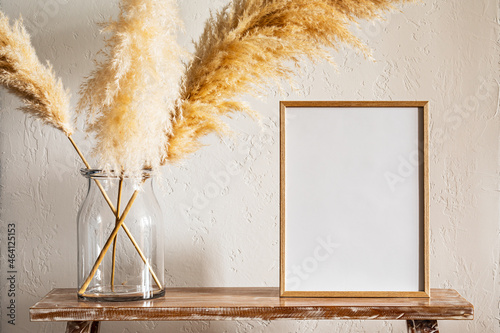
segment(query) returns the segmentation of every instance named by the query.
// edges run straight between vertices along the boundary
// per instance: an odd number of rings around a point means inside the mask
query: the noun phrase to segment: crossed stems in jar
[[[93,267],[89,275],[81,287],[78,292],[81,296],[84,294],[97,271],[111,245],[115,244],[116,236],[121,226],[125,232],[143,261],[148,268],[155,282],[161,290],[162,286],[152,267],[147,260],[144,254],[127,227],[124,223],[125,219],[130,211],[135,200],[139,193],[139,189],[135,190],[120,217],[119,209],[116,209],[99,180],[94,179],[104,198],[116,218],[115,227],[109,237],[95,262]],[[68,137],[85,165],[90,170],[90,166],[70,136]],[[119,208],[120,204],[122,185],[122,177],[120,179],[118,206]],[[114,248],[113,251],[113,261],[112,284],[114,286]],[[142,186],[148,177],[144,177],[140,185]]]

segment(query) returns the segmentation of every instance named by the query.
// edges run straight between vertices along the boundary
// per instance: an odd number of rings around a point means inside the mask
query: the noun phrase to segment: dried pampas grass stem
[[[86,167],[90,169],[89,164],[72,137],[73,130],[70,123],[69,106],[69,92],[64,90],[61,80],[56,78],[50,65],[45,66],[41,64],[31,43],[29,35],[23,25],[21,20],[17,20],[11,28],[9,19],[4,13],[0,12],[0,84],[6,88],[9,92],[21,98],[24,105],[20,110],[63,132],[67,137]],[[107,201],[109,198],[103,188],[98,184]]]
[[[120,218],[119,213],[120,215],[121,201],[123,186],[123,177],[120,177],[119,182],[116,211],[115,215],[116,219],[115,222],[115,226],[117,225]],[[114,290],[114,283],[115,271],[116,259],[116,255],[117,237],[115,236],[113,240],[112,259],[112,265],[111,282],[111,286],[113,292]]]
[[[180,57],[184,51],[177,45],[175,33],[180,25],[174,0],[122,0],[120,4],[120,14],[117,20],[106,23],[103,30],[111,35],[106,42],[105,58],[82,86],[80,99],[77,109],[80,114],[87,110],[87,131],[95,136],[97,143],[94,151],[100,159],[99,164],[107,171],[114,170],[120,173],[122,177],[140,177],[145,167],[157,169],[163,159],[163,149],[167,139],[164,133],[171,133],[170,123],[179,91],[179,80],[183,68]],[[123,221],[128,211],[126,209],[121,217],[117,208],[114,235],[107,241],[113,243],[113,256],[112,285],[114,278],[116,239],[116,232],[122,226],[155,280],[161,289],[159,280],[132,236]],[[96,262],[87,282],[81,289],[86,290],[108,248],[106,248]],[[129,203],[133,203],[139,191],[135,191]]]
[[[72,137],[73,130],[70,123],[69,106],[69,92],[64,90],[61,80],[56,78],[50,65],[45,66],[41,64],[31,43],[29,35],[23,25],[21,20],[17,20],[11,28],[9,19],[4,13],[0,12],[0,83],[11,93],[21,98],[24,105],[20,110],[63,132],[67,137],[87,169],[92,168]],[[115,211],[114,207],[102,185],[96,180],[97,185],[111,209]]]
[[[50,65],[45,66],[41,64],[31,43],[29,35],[22,24],[22,20],[18,20],[10,27],[9,18],[0,11],[0,83],[9,91],[23,100],[24,106],[20,108],[24,112],[61,131],[66,135],[87,169],[91,169],[90,165],[72,137],[73,130],[70,123],[69,106],[69,92],[63,89],[61,80],[56,78]],[[114,207],[101,184],[97,181],[98,186],[113,211]]]

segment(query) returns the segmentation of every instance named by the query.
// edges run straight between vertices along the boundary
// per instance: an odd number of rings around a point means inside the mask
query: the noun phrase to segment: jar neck
[[[128,179],[137,182],[145,181],[153,176],[153,172],[152,169],[143,169],[141,174],[136,176],[132,176],[122,173],[111,170],[95,169],[91,169],[81,168],[80,173],[85,177],[99,180],[100,179],[121,179],[126,180]]]
[[[109,203],[109,200],[114,206],[119,201],[125,204],[126,200],[130,199],[134,192],[140,192],[136,200],[149,199],[155,198],[153,183],[154,178],[150,170],[145,170],[142,177],[121,177],[114,174],[105,172],[101,170],[92,169],[92,170],[82,168],[81,173],[88,181],[88,191],[87,198],[96,202],[103,201]]]
[[[101,186],[106,192],[111,191],[120,191],[129,192],[138,191],[142,192],[153,191],[153,185],[154,177],[142,178],[131,178],[123,177],[125,178],[113,177],[87,177],[89,184],[89,190],[95,190],[100,191]]]

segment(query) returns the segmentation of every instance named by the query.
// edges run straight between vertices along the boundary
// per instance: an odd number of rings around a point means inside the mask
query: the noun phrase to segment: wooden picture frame
[[[281,101],[280,106],[280,297],[429,297],[429,219],[428,102],[422,101]]]

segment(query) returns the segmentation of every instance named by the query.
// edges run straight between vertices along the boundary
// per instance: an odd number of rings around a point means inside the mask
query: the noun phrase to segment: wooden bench
[[[408,332],[439,332],[436,320],[473,320],[473,305],[463,298],[457,291],[449,289],[431,289],[431,298],[280,298],[278,288],[168,288],[165,296],[154,300],[130,302],[102,302],[98,303],[78,301],[76,289],[54,289],[30,309],[30,320],[44,322],[67,321],[66,333],[95,333],[99,331],[99,322],[104,321],[171,321],[250,320],[407,320]]]

